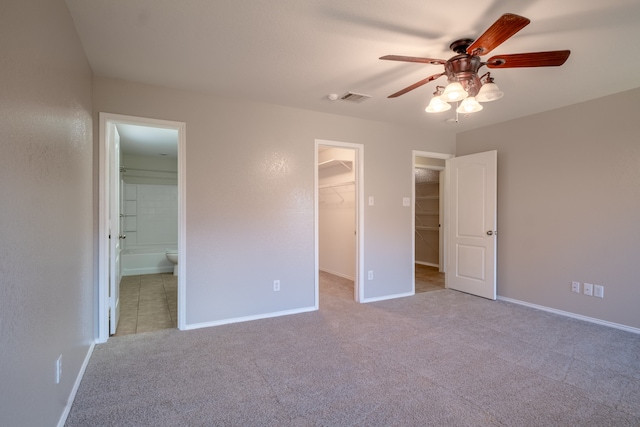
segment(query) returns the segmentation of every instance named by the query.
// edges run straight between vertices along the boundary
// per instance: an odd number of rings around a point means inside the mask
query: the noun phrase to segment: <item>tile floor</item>
[[[116,332],[116,336],[126,335],[177,327],[177,277],[169,273],[132,276],[126,276],[122,278],[120,289],[120,297],[121,303],[119,323]],[[438,268],[415,264],[415,292],[418,293],[444,289],[444,274],[439,272]]]
[[[415,264],[415,293],[427,292],[437,290],[444,289],[445,287],[444,273],[440,273],[437,267],[426,266],[419,264]]]
[[[120,317],[115,336],[133,334],[177,327],[177,277],[170,273],[132,276],[123,276],[120,287]]]

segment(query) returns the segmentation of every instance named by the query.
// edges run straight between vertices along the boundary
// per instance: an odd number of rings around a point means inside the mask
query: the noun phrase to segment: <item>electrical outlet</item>
[[[410,202],[410,198],[408,197],[404,197],[403,200],[403,207],[409,207],[411,206]]]
[[[588,283],[584,283],[584,286],[583,291],[584,295],[593,296],[593,284]]]
[[[368,280],[373,280],[373,270],[369,270],[368,273]]]
[[[55,384],[59,384],[61,380],[62,370],[62,355],[60,355],[57,359],[55,365]]]
[[[369,206],[374,206],[374,196],[369,196],[368,201]]]
[[[575,293],[580,293],[580,282],[574,281],[572,281],[571,287],[571,291]]]
[[[274,280],[273,283],[273,290],[276,291],[280,291],[280,280]]]
[[[594,296],[596,297],[603,298],[604,296],[604,286],[600,285],[594,285]]]

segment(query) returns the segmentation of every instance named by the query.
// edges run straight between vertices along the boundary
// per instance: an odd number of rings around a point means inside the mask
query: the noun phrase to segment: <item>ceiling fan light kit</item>
[[[569,50],[500,55],[494,56],[483,62],[480,57],[487,54],[529,24],[530,20],[518,15],[508,13],[503,15],[476,40],[460,39],[451,43],[450,48],[457,54],[448,60],[391,55],[384,56],[379,59],[437,65],[444,64],[444,72],[430,76],[389,96],[389,98],[395,98],[445,75],[449,84],[445,87],[437,86],[434,96],[424,111],[431,113],[443,112],[451,108],[450,102],[461,102],[456,111],[465,114],[481,111],[483,108],[480,102],[490,102],[502,98],[504,94],[495,83],[489,72],[479,77],[477,72],[485,65],[489,68],[509,68],[561,66],[571,54]]]
[[[503,97],[504,93],[500,90],[498,86],[493,82],[493,78],[488,77],[487,83],[483,84],[480,90],[476,96],[476,100],[479,102],[488,102],[497,100]]]
[[[462,102],[455,111],[466,114],[482,111],[483,107],[479,102],[490,102],[502,98],[504,94],[493,81],[488,72],[478,80],[486,82],[477,90],[477,84],[466,81],[467,90],[459,81],[450,82],[442,92],[442,86],[438,86],[434,95],[425,111],[429,113],[435,113],[447,111],[452,107],[447,102]],[[470,95],[471,87],[476,88],[477,95],[475,97]]]
[[[442,91],[443,87],[438,85],[435,94],[434,92],[434,96],[431,100],[429,104],[425,109],[426,112],[431,113],[443,112],[451,109],[451,105],[446,101],[442,97]]]
[[[443,99],[449,102],[456,102],[461,101],[468,97],[468,92],[463,88],[462,84],[457,81],[454,81],[447,85],[442,95]]]
[[[477,112],[482,110],[483,106],[473,97],[468,97],[464,99],[456,110],[459,113],[467,114]]]

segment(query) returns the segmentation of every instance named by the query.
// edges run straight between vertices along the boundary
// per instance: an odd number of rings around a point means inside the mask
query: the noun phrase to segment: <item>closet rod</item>
[[[355,183],[355,181],[349,181],[347,182],[340,183],[336,184],[332,184],[320,185],[317,187],[320,189],[330,188],[333,188],[350,185],[354,185]]]

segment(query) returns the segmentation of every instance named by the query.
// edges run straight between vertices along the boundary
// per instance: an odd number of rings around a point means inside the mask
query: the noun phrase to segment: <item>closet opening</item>
[[[360,228],[362,223],[360,219],[361,203],[360,180],[362,149],[359,145],[327,141],[316,141],[316,256],[317,272],[316,289],[318,293],[320,284],[330,286],[333,292],[349,293],[355,301],[362,301],[364,292],[360,283],[361,238]],[[320,299],[316,298],[318,304]]]
[[[414,245],[414,292],[419,293],[445,289],[445,252],[444,248],[445,236],[445,177],[446,159],[454,156],[437,153],[423,153],[414,151],[413,173]]]

